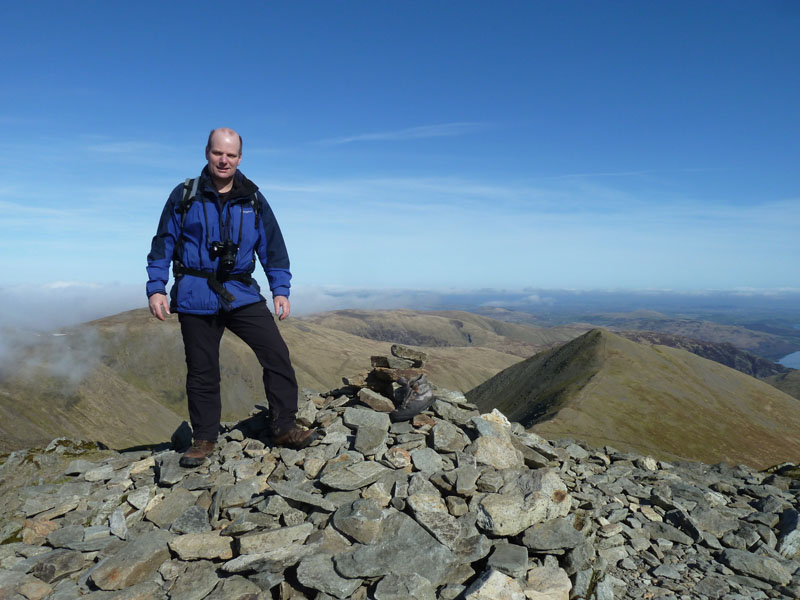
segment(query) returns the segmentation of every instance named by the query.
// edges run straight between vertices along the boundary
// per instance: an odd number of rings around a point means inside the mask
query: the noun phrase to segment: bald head
[[[229,138],[238,138],[239,146],[239,157],[242,153],[242,145],[243,145],[241,136],[233,129],[224,127],[220,128],[212,129],[209,134],[206,149],[207,154],[212,147],[214,141],[220,137]]]
[[[231,190],[236,172],[241,161],[241,138],[234,130],[227,128],[219,128],[211,131],[207,144],[205,155],[208,162],[207,169],[218,192],[223,193]]]

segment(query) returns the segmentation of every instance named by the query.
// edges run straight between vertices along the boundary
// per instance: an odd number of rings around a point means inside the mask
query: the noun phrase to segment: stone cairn
[[[423,357],[396,346],[391,357],[375,357],[370,374],[347,379],[345,388],[323,395],[304,391],[298,419],[325,431],[322,441],[302,451],[269,447],[263,410],[226,428],[208,464],[192,470],[178,467],[180,452],[166,447],[128,452],[98,451],[96,445],[60,438],[45,449],[16,451],[0,459],[0,600],[122,600],[405,599],[524,600],[693,598],[728,599],[800,598],[798,480],[783,475],[792,465],[768,474],[745,467],[662,461],[609,448],[595,449],[566,440],[550,443],[495,411],[483,415],[459,393],[438,388],[433,408],[408,422],[390,423],[391,393],[397,379],[422,366]],[[185,428],[176,432],[173,448],[185,444]]]

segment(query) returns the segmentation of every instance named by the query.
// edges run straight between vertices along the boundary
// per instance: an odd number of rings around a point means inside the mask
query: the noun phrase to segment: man
[[[257,256],[266,274],[272,294],[275,313],[281,321],[290,315],[289,291],[291,275],[288,256],[280,229],[269,205],[256,186],[238,170],[242,157],[242,138],[232,129],[220,128],[210,132],[205,152],[207,163],[199,177],[175,188],[168,199],[149,253],[147,293],[151,313],[162,322],[172,312],[178,312],[188,369],[186,383],[190,419],[193,432],[193,445],[182,457],[180,463],[184,467],[198,467],[214,449],[220,425],[221,411],[219,357],[220,339],[226,327],[246,342],[255,353],[263,369],[263,380],[269,406],[270,431],[273,444],[302,449],[318,437],[318,431],[301,429],[296,423],[298,389],[288,350],[255,280],[251,278]],[[168,303],[165,291],[171,262],[175,280]]]

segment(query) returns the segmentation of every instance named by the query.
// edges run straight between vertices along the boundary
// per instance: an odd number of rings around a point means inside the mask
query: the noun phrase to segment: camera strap
[[[235,297],[223,285],[223,281],[233,280],[249,285],[253,284],[251,274],[243,273],[228,274],[222,281],[215,272],[188,268],[181,264],[176,264],[172,267],[176,278],[188,275],[207,279],[210,287],[221,297],[227,302],[231,303],[235,301]]]

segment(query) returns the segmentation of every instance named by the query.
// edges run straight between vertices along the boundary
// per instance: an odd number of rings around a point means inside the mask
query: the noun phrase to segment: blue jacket
[[[258,190],[257,186],[237,170],[233,186],[227,202],[221,202],[205,167],[200,176],[196,195],[187,212],[182,226],[183,184],[177,186],[171,193],[165,206],[147,258],[149,279],[146,288],[148,297],[155,293],[166,293],[170,265],[174,257],[180,263],[170,295],[170,309],[174,312],[194,314],[212,314],[265,300],[255,279],[247,283],[247,276],[253,272],[257,255],[266,274],[272,295],[289,296],[290,280],[289,259],[279,226],[265,198]],[[230,279],[218,272],[220,257],[212,259],[208,251],[212,243],[231,240],[239,246],[234,266],[230,271]],[[200,271],[218,278],[226,290],[236,298],[229,302],[213,290],[208,278],[191,274],[180,274],[180,265],[191,271]]]

